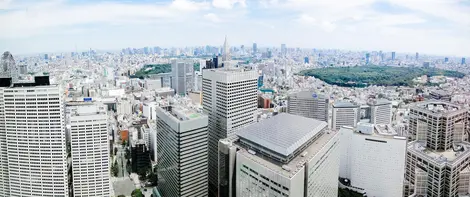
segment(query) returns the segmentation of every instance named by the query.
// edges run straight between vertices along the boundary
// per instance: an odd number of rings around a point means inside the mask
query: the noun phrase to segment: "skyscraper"
[[[256,122],[256,118],[255,114],[257,107],[257,91],[258,73],[253,70],[226,68],[221,69],[207,69],[203,70],[202,99],[203,110],[207,114],[209,119],[208,123],[209,133],[209,186],[210,195],[217,195],[217,171],[218,161],[217,159],[218,141],[232,135],[235,129],[251,123]]]
[[[287,111],[288,113],[319,120],[328,122],[328,117],[329,99],[323,95],[308,91],[300,91],[302,92],[295,93],[288,96]]]
[[[258,50],[257,52],[258,48],[257,50],[257,43],[253,43],[253,48],[252,46],[253,54],[257,54]]]
[[[157,124],[158,168],[158,191],[162,197],[176,197],[174,196],[185,197],[194,196],[203,197],[208,196],[208,180],[207,172],[208,165],[207,154],[208,144],[207,135],[208,117],[192,109],[186,108],[181,106],[173,105],[174,106],[157,107],[156,113],[158,117]]]
[[[462,196],[467,195],[470,188],[469,182],[470,176],[469,170],[470,162],[470,143],[464,141],[466,132],[465,127],[468,122],[467,116],[468,110],[458,105],[440,101],[428,101],[418,103],[410,108],[409,138],[414,141],[408,144],[407,153],[407,165],[405,177],[405,184],[404,195],[425,196]]]
[[[290,196],[294,197],[313,196],[338,196],[338,183],[340,154],[339,137],[338,132],[330,131],[326,122],[290,114],[283,113],[269,119],[244,127],[233,137],[221,140],[219,161],[220,165],[220,190],[226,193],[219,193],[219,196],[229,197],[238,196]]]
[[[231,58],[230,47],[228,43],[227,36],[225,36],[224,46],[223,50],[222,61],[225,63],[223,64],[228,64],[231,60]],[[224,65],[226,66],[228,65]]]
[[[340,174],[341,183],[356,188],[362,188],[365,193],[369,196],[394,197],[402,196],[403,192],[403,185],[404,179],[407,142],[406,137],[399,137],[393,128],[388,125],[377,125],[366,123],[358,123],[357,128],[347,127],[342,127],[339,132],[340,137],[341,149]]]
[[[110,158],[108,134],[108,117],[106,111],[106,107],[102,104],[97,104],[89,102],[70,102],[66,103],[67,119],[70,131],[70,146],[72,162],[73,192],[75,196],[110,196]]]
[[[287,55],[287,51],[286,44],[281,44],[281,52],[282,56],[283,56]]]
[[[343,126],[347,126],[356,127],[356,126],[359,121],[359,117],[360,111],[359,106],[350,102],[344,101],[339,101],[341,102],[337,102],[332,105],[333,109],[332,110],[332,129],[334,130],[338,130]]]
[[[391,56],[392,60],[395,60],[395,56],[396,54],[397,53],[393,52],[391,54],[392,58]]]
[[[67,163],[64,111],[62,94],[58,86],[52,85],[42,85],[47,83],[42,83],[42,79],[36,78],[35,82],[26,84],[18,84],[11,88],[4,88],[4,102],[3,102],[5,118],[6,147],[7,153],[10,194],[8,196],[18,197],[23,196],[68,196],[69,192],[68,184]]]
[[[365,56],[366,62],[366,64],[369,64],[370,58],[370,53],[366,53],[366,58]]]
[[[415,58],[416,62],[419,58],[419,54],[420,53],[416,52]]]
[[[4,98],[3,94],[5,87],[3,86],[9,86],[9,84],[2,84],[2,87],[0,87],[0,104],[1,102],[0,109],[0,196],[9,196],[9,180],[8,163],[7,150],[6,141],[7,143],[5,128],[4,107]],[[1,79],[2,83],[5,80],[9,81],[11,79],[9,78],[3,78]]]
[[[444,60],[445,63],[447,63],[449,59],[448,57],[445,57]]]
[[[466,64],[466,59],[464,58],[461,59],[461,64],[464,65],[462,64]]]
[[[186,92],[194,87],[194,70],[193,63],[188,61],[180,61],[176,59],[172,60],[172,71],[171,69],[172,75],[172,87],[176,92],[176,94],[181,95],[186,95]]]

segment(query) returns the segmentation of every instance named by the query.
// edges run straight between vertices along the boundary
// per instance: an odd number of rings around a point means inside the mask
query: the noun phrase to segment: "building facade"
[[[332,105],[332,129],[337,130],[337,131],[343,126],[347,126],[356,127],[358,122],[359,122],[360,117],[360,110],[359,106],[354,104],[350,102],[337,102]]]
[[[339,132],[340,133],[341,149],[340,178],[347,179],[350,187],[359,188],[365,192],[369,196],[393,197],[402,196],[405,170],[405,163],[407,143],[406,137],[398,137],[396,132],[388,125],[375,125],[367,123],[359,123],[357,128],[347,127],[342,127]]]
[[[188,61],[179,61],[175,59],[176,60],[172,60],[172,75],[171,79],[172,81],[171,86],[175,91],[176,94],[181,95],[186,95],[187,91],[192,89],[194,86],[194,72],[193,63]]]
[[[23,87],[4,88],[4,109],[5,125],[7,158],[9,178],[9,196],[13,197],[36,196],[69,196],[67,155],[66,146],[64,104],[61,93],[58,86],[29,86],[33,84],[24,84]]]
[[[203,110],[208,115],[209,143],[208,147],[209,161],[209,184],[210,194],[215,195],[217,192],[217,186],[218,180],[217,175],[218,169],[218,141],[225,138],[233,134],[234,130],[246,125],[256,122],[256,117],[255,113],[257,109],[257,85],[258,75],[256,71],[252,70],[238,69],[222,68],[220,69],[207,69],[203,70],[202,100]]]
[[[157,124],[157,139],[158,151],[157,155],[158,173],[159,177],[158,182],[158,190],[161,196],[166,197],[172,197],[176,196],[183,197],[195,196],[202,197],[208,196],[208,142],[207,138],[208,134],[208,117],[192,109],[188,109],[181,106],[166,106],[164,107],[158,107],[156,112],[158,117]]]
[[[380,100],[375,100],[371,102],[369,102],[370,112],[370,123],[375,124],[391,124],[392,122],[392,104],[390,101],[383,99],[378,99]]]
[[[328,122],[328,115],[329,99],[323,95],[320,95],[313,92],[307,91],[303,91],[293,94],[289,95],[288,99],[287,110],[288,113],[302,116]]]
[[[111,187],[110,184],[110,157],[108,135],[108,118],[105,105],[80,102],[70,102],[66,104],[67,116],[68,117],[67,124],[70,125],[70,146],[72,162],[73,192],[75,197],[109,196]]]

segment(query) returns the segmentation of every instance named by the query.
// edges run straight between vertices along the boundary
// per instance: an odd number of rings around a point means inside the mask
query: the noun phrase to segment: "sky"
[[[226,35],[231,46],[250,46],[255,41],[259,47],[278,47],[282,44],[292,47],[325,49],[329,48],[362,51],[391,51],[438,55],[461,56],[470,57],[470,0],[117,0],[113,1],[97,0],[0,0],[0,51],[9,51],[13,54],[46,53],[79,51],[91,48],[101,50],[117,50],[128,47],[139,48],[147,46],[176,47],[211,45],[221,46]]]

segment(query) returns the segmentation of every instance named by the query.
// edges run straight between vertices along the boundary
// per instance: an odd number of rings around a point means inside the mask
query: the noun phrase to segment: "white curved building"
[[[20,84],[21,87],[8,88],[4,89],[4,110],[7,156],[9,179],[10,194],[8,196],[14,197],[59,196],[69,196],[68,186],[67,163],[64,106],[62,96],[58,86],[31,86],[31,84]]]

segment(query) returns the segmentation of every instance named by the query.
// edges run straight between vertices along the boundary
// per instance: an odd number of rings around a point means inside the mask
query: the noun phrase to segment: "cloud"
[[[216,23],[221,22],[221,20],[216,14],[212,13],[207,13],[209,14],[205,14],[204,17],[206,19],[212,22]]]
[[[243,7],[246,7],[246,3],[245,0],[213,0],[212,2],[212,6],[214,6],[216,8],[228,9],[232,9],[235,4],[238,4]]]
[[[37,34],[51,28],[66,28],[71,26],[80,25],[101,24],[99,23],[110,24],[135,23],[150,22],[166,21],[185,17],[188,14],[201,10],[208,9],[208,3],[198,3],[187,0],[174,0],[169,4],[165,5],[149,4],[151,3],[141,4],[130,4],[110,2],[105,2],[81,4],[76,5],[67,3],[63,1],[54,1],[42,2],[31,4],[18,10],[13,10],[0,15],[0,22],[2,22],[2,31],[0,31],[0,37],[9,37],[28,36]]]
[[[325,21],[319,21],[313,17],[307,14],[302,14],[295,20],[298,22],[302,24],[307,26],[311,26],[318,27],[327,32],[331,32],[335,30],[336,29],[336,25],[332,22],[324,20]]]
[[[0,0],[0,10],[7,9],[8,9],[10,4],[11,0]]]

